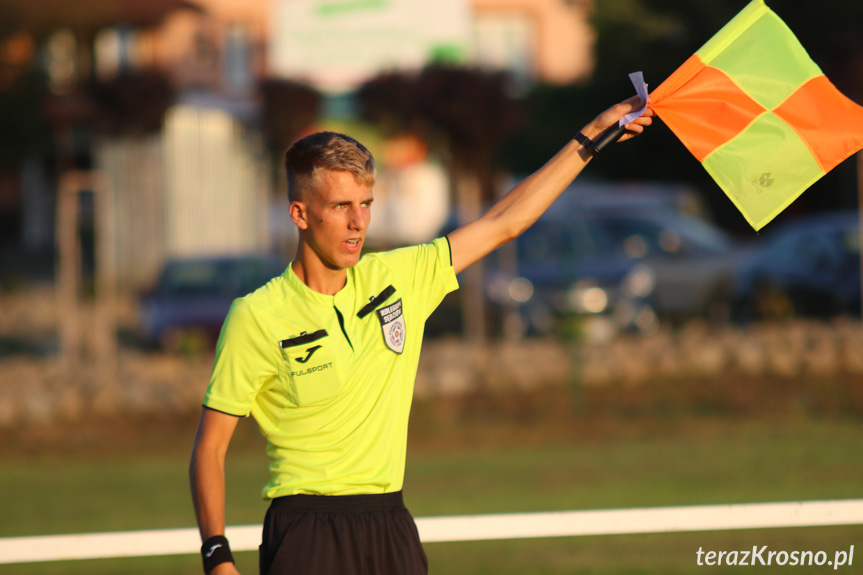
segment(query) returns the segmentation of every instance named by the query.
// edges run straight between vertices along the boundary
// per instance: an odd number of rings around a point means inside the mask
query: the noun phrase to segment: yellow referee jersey
[[[346,286],[333,296],[314,292],[295,275],[290,265],[284,273],[250,295],[233,301],[218,342],[211,380],[203,402],[206,407],[237,416],[253,415],[269,445],[270,480],[263,490],[264,499],[300,493],[334,495],[394,492],[403,486],[408,420],[425,321],[447,293],[458,288],[447,238],[439,238],[432,243],[366,255],[347,274]]]

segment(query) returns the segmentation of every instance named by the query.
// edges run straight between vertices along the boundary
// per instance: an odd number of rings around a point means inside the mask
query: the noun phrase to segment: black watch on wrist
[[[592,140],[579,131],[574,137],[574,139],[584,146],[591,154],[593,156],[598,155],[594,148],[594,144]]]
[[[575,136],[574,139],[583,145],[594,157],[600,154],[606,148],[620,139],[626,131],[625,126],[618,126],[614,125],[601,133],[596,140],[592,140],[579,131]]]

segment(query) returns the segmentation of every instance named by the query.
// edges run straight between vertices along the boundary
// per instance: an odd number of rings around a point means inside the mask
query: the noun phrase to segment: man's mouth
[[[361,246],[361,239],[357,238],[353,238],[355,239],[350,239],[345,241],[344,243],[348,251],[354,252],[359,250]]]

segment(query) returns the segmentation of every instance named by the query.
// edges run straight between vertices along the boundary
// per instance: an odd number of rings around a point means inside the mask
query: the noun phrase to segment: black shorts
[[[260,548],[260,575],[424,575],[428,573],[427,559],[420,542],[416,524],[404,504],[401,492],[380,494],[337,496],[295,495],[278,498],[272,501],[265,518],[262,544]]]

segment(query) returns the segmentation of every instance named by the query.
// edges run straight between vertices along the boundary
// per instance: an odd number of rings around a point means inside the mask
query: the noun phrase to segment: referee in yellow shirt
[[[415,524],[402,500],[408,420],[425,321],[447,293],[457,288],[456,274],[530,227],[592,159],[591,140],[643,103],[636,97],[614,106],[596,118],[540,170],[514,188],[482,217],[431,243],[360,257],[370,219],[376,170],[373,156],[357,140],[326,131],[299,139],[285,154],[291,219],[300,231],[296,257],[282,275],[232,304],[219,338],[211,380],[204,401],[190,467],[192,495],[203,544],[201,549],[205,573],[237,574],[225,534],[225,455],[239,418],[253,415],[269,445],[270,479],[262,493],[271,503],[265,518],[260,556],[260,575],[419,575],[429,571]],[[649,109],[631,122],[621,140],[631,138],[652,122],[653,111]]]

